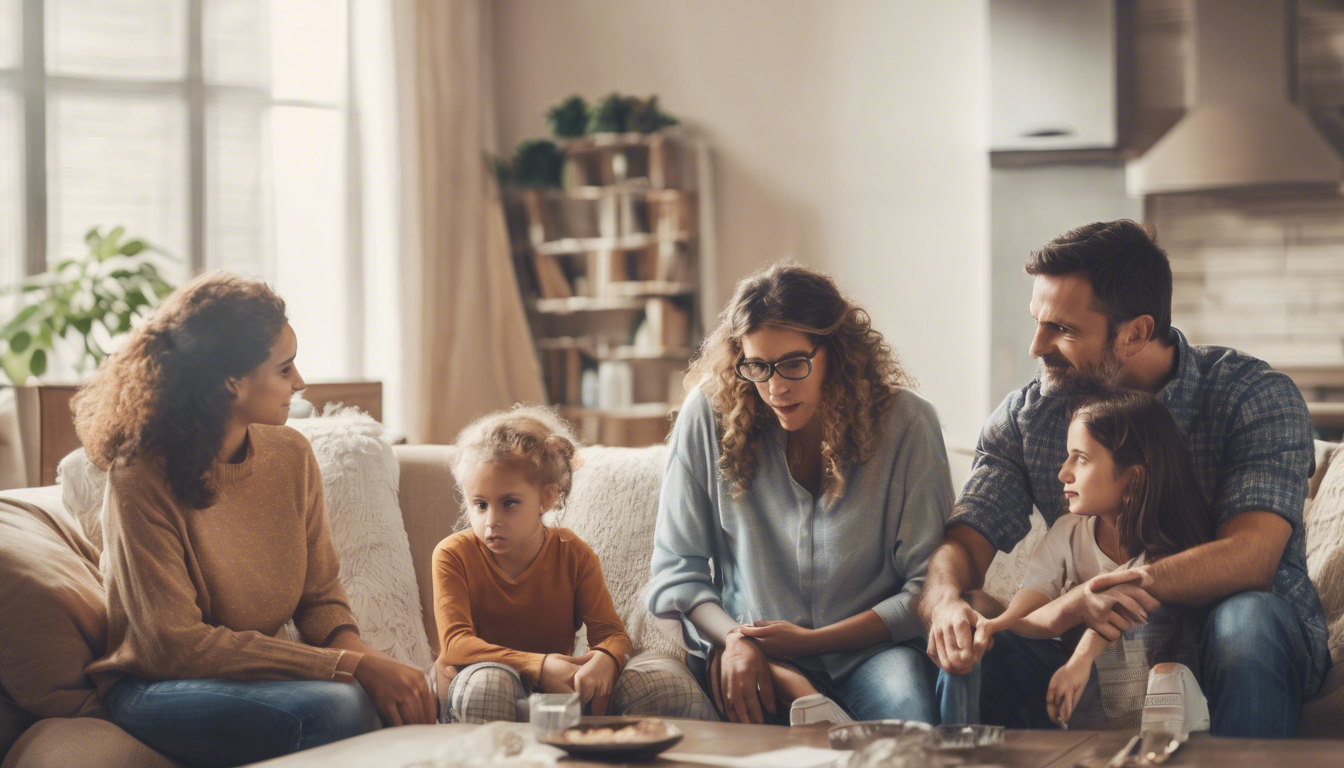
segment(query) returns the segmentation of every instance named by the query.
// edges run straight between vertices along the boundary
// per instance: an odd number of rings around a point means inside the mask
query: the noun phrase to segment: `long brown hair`
[[[107,470],[116,460],[153,462],[164,472],[168,485],[181,504],[206,509],[215,502],[216,492],[208,476],[223,443],[234,396],[226,387],[227,379],[242,377],[266,361],[287,320],[284,301],[263,283],[222,272],[206,273],[176,291],[134,331],[122,348],[104,360],[93,378],[72,399],[76,431],[91,461]]]
[[[1132,476],[1124,491],[1117,526],[1120,544],[1131,558],[1143,553],[1151,562],[1209,541],[1212,537],[1204,499],[1198,486],[1192,458],[1177,424],[1167,407],[1155,397],[1144,392],[1123,391],[1083,397],[1075,405],[1072,419],[1081,419],[1092,437],[1112,454],[1117,472],[1131,471]]]
[[[844,465],[863,462],[874,454],[886,412],[898,387],[911,384],[882,335],[872,328],[869,315],[843,295],[831,277],[794,263],[781,261],[756,272],[739,282],[733,297],[720,316],[718,326],[703,343],[686,376],[687,390],[699,385],[709,399],[721,432],[719,469],[738,497],[750,488],[756,469],[755,445],[774,418],[763,404],[754,384],[736,377],[735,367],[742,355],[742,337],[766,326],[800,332],[826,349],[827,365],[818,417],[822,419],[822,454],[825,491],[839,498],[844,492]]]

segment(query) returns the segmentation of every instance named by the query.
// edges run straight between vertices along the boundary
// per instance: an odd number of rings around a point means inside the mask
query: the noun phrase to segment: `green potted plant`
[[[613,92],[601,100],[593,109],[590,114],[587,129],[589,133],[619,133],[626,130],[626,124],[630,109],[629,100],[617,93]]]
[[[654,95],[645,100],[632,97],[628,101],[628,109],[625,128],[628,132],[653,133],[663,128],[678,124],[678,119],[664,112],[658,107],[658,96]]]
[[[512,169],[512,180],[517,186],[535,188],[560,188],[564,159],[562,153],[554,142],[542,139],[521,142],[516,149]]]
[[[170,257],[139,238],[123,241],[125,229],[117,226],[104,235],[98,226],[86,232],[87,255],[60,261],[49,271],[3,289],[2,293],[17,294],[17,311],[0,329],[0,342],[5,346],[0,355],[0,366],[11,383],[20,386],[47,372],[52,357],[59,354],[80,375],[91,371],[107,356],[112,339],[130,330],[135,320],[153,310],[174,288],[162,276],[155,261]]]
[[[549,110],[547,114],[548,121],[553,134],[558,137],[567,138],[574,138],[582,136],[587,132],[588,118],[588,107],[584,99],[578,95],[574,95]]]

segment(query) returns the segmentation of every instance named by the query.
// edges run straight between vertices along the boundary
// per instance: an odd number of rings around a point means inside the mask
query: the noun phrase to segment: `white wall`
[[[971,445],[988,410],[989,344],[986,8],[982,0],[498,0],[494,5],[495,75],[500,147],[545,134],[544,110],[574,92],[592,100],[614,90],[635,95],[657,93],[663,106],[706,137],[714,153],[719,295],[725,301],[736,281],[766,261],[789,256],[833,273],[858,302],[866,307],[940,413],[953,444]]]
[[[1091,222],[1126,218],[1143,221],[1143,201],[1126,194],[1124,168],[1095,165],[1057,165],[1040,167],[994,169],[991,174],[991,335],[992,373],[990,393],[991,407],[996,407],[1009,392],[1025,386],[1037,373],[1037,363],[1028,355],[1035,328],[1029,309],[1033,279],[1025,274],[1024,265],[1030,253],[1066,231]]]

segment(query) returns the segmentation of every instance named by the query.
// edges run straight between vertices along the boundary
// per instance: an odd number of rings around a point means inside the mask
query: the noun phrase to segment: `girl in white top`
[[[1070,515],[1060,516],[1035,550],[1019,591],[1003,615],[982,623],[976,634],[990,636],[1004,628],[1024,637],[1052,638],[1037,612],[1066,592],[1102,573],[1131,568],[1184,550],[1212,539],[1189,452],[1169,410],[1157,398],[1141,392],[1122,392],[1094,398],[1077,407],[1070,420],[1067,442],[1068,456],[1059,474]],[[1073,714],[1097,660],[1109,646],[1107,639],[1087,628],[1068,662],[1051,677],[1046,703],[1052,719],[1065,724]],[[1139,663],[1141,677],[1128,683],[1142,686],[1152,663],[1174,661],[1173,654],[1193,656],[1194,648],[1181,648],[1180,617],[1174,632],[1150,632],[1146,642],[1138,642],[1127,664]],[[1143,689],[1137,690],[1141,707]],[[1142,626],[1131,633],[1144,633]],[[1132,672],[1117,677],[1135,677]]]

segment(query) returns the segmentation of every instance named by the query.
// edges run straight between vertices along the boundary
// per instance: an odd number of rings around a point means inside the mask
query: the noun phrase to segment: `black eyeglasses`
[[[804,380],[812,373],[812,359],[820,348],[818,344],[808,355],[787,358],[774,362],[752,361],[740,359],[735,368],[738,378],[756,383],[766,382],[776,373],[786,380]]]

